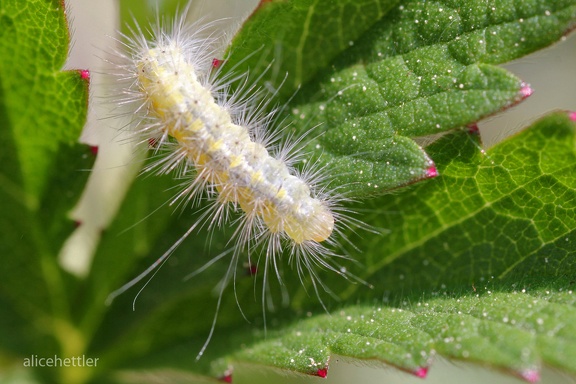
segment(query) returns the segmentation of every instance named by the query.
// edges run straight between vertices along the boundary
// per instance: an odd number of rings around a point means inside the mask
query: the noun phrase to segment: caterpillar
[[[324,287],[315,270],[325,268],[347,277],[349,273],[334,260],[343,256],[332,250],[339,247],[343,228],[360,222],[350,217],[341,203],[348,199],[329,186],[328,172],[314,161],[299,169],[294,165],[305,155],[300,152],[300,143],[306,140],[307,136],[280,140],[280,133],[272,129],[277,110],[266,112],[270,101],[263,101],[262,93],[248,82],[248,73],[234,74],[234,67],[225,74],[215,55],[223,38],[207,33],[210,24],[196,22],[188,25],[183,15],[171,23],[158,21],[149,41],[138,27],[134,32],[135,37],[125,37],[125,51],[117,54],[120,59],[116,66],[121,86],[121,103],[132,107],[136,115],[134,133],[140,142],[154,142],[154,150],[161,158],[146,168],[143,172],[172,173],[177,179],[186,179],[186,185],[171,203],[183,200],[198,205],[199,201],[208,200],[209,206],[201,217],[171,248],[143,273],[109,296],[109,301],[139,282],[166,260],[191,232],[205,224],[202,220],[208,220],[210,229],[231,223],[231,213],[239,214],[238,226],[233,235],[232,259],[225,280],[229,278],[240,255],[261,252],[265,256],[264,281],[271,266],[280,279],[279,260],[285,252],[300,276],[307,273],[318,296],[320,287]],[[262,289],[262,301],[265,301],[265,282]],[[232,91],[232,82],[241,83]],[[218,302],[220,306],[224,284]]]
[[[277,244],[281,238],[289,239],[295,247],[314,247],[328,238],[333,231],[334,217],[325,199],[317,194],[305,179],[294,174],[283,160],[272,156],[263,144],[253,140],[248,127],[242,124],[241,118],[230,113],[230,109],[222,108],[217,101],[220,95],[215,96],[205,74],[195,69],[202,67],[193,62],[195,54],[202,58],[204,52],[186,52],[179,41],[160,41],[135,60],[138,89],[144,96],[147,114],[155,120],[150,127],[158,130],[163,143],[173,138],[177,148],[163,166],[167,169],[174,169],[182,162],[195,169],[196,178],[184,192],[193,197],[205,190],[210,190],[217,207],[240,207],[244,214],[247,227],[262,232],[256,237],[265,236],[270,238],[269,244]],[[247,241],[247,235],[241,237]]]

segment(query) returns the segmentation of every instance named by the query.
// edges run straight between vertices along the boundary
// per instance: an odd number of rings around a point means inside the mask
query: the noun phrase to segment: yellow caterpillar
[[[326,203],[312,195],[306,181],[290,173],[289,168],[282,160],[272,157],[263,145],[252,140],[247,127],[235,124],[229,112],[218,104],[209,89],[200,83],[193,64],[188,61],[176,43],[170,42],[148,49],[135,63],[138,86],[146,101],[148,113],[154,120],[153,125],[159,127],[160,134],[174,138],[177,144],[178,161],[188,161],[195,167],[197,175],[189,190],[193,195],[208,185],[218,191],[217,203],[239,205],[248,218],[247,222],[257,228],[264,228],[273,236],[286,236],[297,244],[325,241],[332,233],[334,226],[334,216]],[[260,226],[259,219],[265,226]]]

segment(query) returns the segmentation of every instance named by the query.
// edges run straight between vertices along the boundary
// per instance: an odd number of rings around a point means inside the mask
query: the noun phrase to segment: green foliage
[[[376,194],[429,177],[432,164],[428,156],[411,138],[442,133],[479,120],[519,101],[527,95],[528,88],[512,74],[494,65],[515,59],[555,41],[573,26],[576,9],[573,2],[532,1],[528,2],[501,1],[488,4],[483,1],[453,2],[432,2],[408,1],[388,12],[395,2],[382,1],[380,7],[371,2],[338,1],[302,8],[291,2],[273,2],[247,23],[231,47],[231,63],[241,62],[239,69],[259,68],[264,63],[273,62],[271,73],[288,75],[281,92],[290,95],[303,80],[312,79],[291,104],[293,115],[292,129],[301,133],[316,127],[308,136],[313,138],[306,147],[335,175],[334,184],[354,197]],[[324,13],[343,14],[353,6],[364,7],[358,17],[375,17],[359,21],[354,17],[343,17],[340,23],[326,23]],[[259,49],[262,45],[274,47],[263,60],[258,54],[242,62],[248,53]],[[338,39],[326,39],[328,30]],[[327,58],[333,60],[327,67],[323,61]],[[324,63],[324,70],[319,71],[316,66]],[[278,63],[272,59],[279,55]],[[273,35],[268,30],[279,31]]]
[[[60,71],[67,57],[69,39],[66,21],[61,4],[51,1],[7,1],[0,1],[0,130],[4,145],[0,154],[2,166],[0,174],[0,251],[3,263],[0,273],[0,340],[3,355],[24,356],[36,351],[43,353],[74,353],[76,338],[68,331],[72,328],[70,291],[72,287],[57,267],[56,254],[75,226],[66,216],[84,186],[89,173],[80,170],[90,168],[91,157],[89,149],[76,143],[85,120],[88,96],[88,84],[79,71]]]
[[[284,263],[282,287],[272,281],[268,289],[275,311],[266,311],[269,333],[265,338],[261,296],[262,275],[244,276],[240,264],[234,290],[225,290],[213,339],[201,361],[193,362],[211,328],[221,280],[228,268],[226,259],[182,283],[182,278],[231,246],[226,242],[235,228],[193,233],[149,284],[131,310],[135,292],[123,295],[107,308],[104,298],[164,253],[200,217],[198,213],[173,214],[169,207],[155,210],[171,197],[174,181],[169,177],[137,179],[116,219],[102,237],[90,274],[85,280],[76,280],[59,269],[56,255],[73,226],[65,215],[79,196],[90,160],[86,149],[74,144],[86,114],[87,87],[78,72],[60,72],[69,45],[64,16],[59,1],[0,1],[0,128],[5,139],[0,177],[0,252],[4,262],[0,272],[0,356],[10,367],[19,367],[30,354],[99,357],[97,368],[36,369],[32,375],[39,381],[72,383],[97,382],[147,382],[146,370],[154,370],[171,381],[204,382],[242,361],[321,376],[332,354],[383,361],[416,375],[429,366],[435,352],[451,358],[482,362],[530,379],[545,363],[575,374],[574,297],[571,290],[576,239],[575,122],[565,113],[555,113],[485,153],[479,150],[478,138],[459,128],[512,105],[525,96],[528,90],[513,74],[495,66],[551,44],[576,24],[576,1],[402,1],[275,1],[263,3],[234,40],[228,65],[258,76],[275,56],[265,80],[277,85],[288,75],[279,95],[280,102],[288,101],[290,128],[296,135],[315,127],[308,150],[337,177],[331,187],[345,185],[351,197],[380,196],[347,206],[365,223],[385,230],[383,234],[349,232],[349,259],[339,262],[364,283],[346,280],[330,271],[317,271],[333,296],[315,288]],[[430,176],[431,159],[441,176],[388,195],[389,190]],[[423,151],[412,138],[451,131]],[[303,88],[290,100],[299,84]]]
[[[574,262],[569,256],[574,250],[573,233],[576,223],[573,212],[576,185],[570,175],[576,164],[573,141],[573,127],[568,117],[561,112],[539,122],[533,127],[501,143],[484,154],[480,153],[470,139],[461,133],[452,134],[429,148],[433,158],[438,161],[441,178],[434,182],[420,184],[410,191],[369,204],[380,213],[370,221],[391,231],[384,242],[377,245],[366,245],[371,255],[378,251],[388,255],[367,265],[363,276],[372,278],[389,289],[400,287],[437,287],[441,285],[470,284],[487,280],[492,277],[516,280],[528,276],[558,276],[569,275]],[[393,211],[401,207],[402,216]]]
[[[272,337],[238,353],[234,358],[239,361],[270,365],[318,376],[318,370],[328,367],[330,355],[349,356],[356,358],[381,361],[417,375],[422,375],[435,353],[439,353],[447,357],[475,361],[501,368],[528,380],[533,380],[538,374],[541,362],[560,368],[574,371],[574,362],[565,357],[575,354],[571,321],[574,315],[574,295],[569,291],[544,289],[540,287],[519,291],[495,292],[483,287],[482,292],[445,296],[441,298],[425,298],[416,303],[397,308],[366,306],[352,306],[330,315],[323,315],[302,321],[283,330],[278,338]],[[569,298],[568,303],[557,303],[558,298]]]
[[[353,297],[376,298],[388,291],[389,305],[347,306],[331,315],[320,315],[295,324],[251,348],[242,350],[234,359],[284,368],[311,374],[327,366],[331,354],[381,360],[413,373],[428,365],[433,350],[448,357],[478,361],[512,371],[528,379],[539,372],[542,363],[576,373],[573,357],[576,350],[572,320],[576,313],[572,276],[576,273],[574,255],[576,251],[576,194],[574,177],[568,177],[576,171],[576,124],[564,113],[556,113],[540,121],[522,133],[504,141],[483,155],[465,132],[457,132],[446,137],[429,148],[433,158],[443,165],[440,179],[420,184],[408,192],[371,202],[378,217],[370,221],[391,228],[391,233],[383,239],[365,241],[358,247],[379,258],[367,258],[359,276],[375,286],[374,292],[357,294],[365,287],[352,284],[341,296],[351,303]],[[459,152],[449,160],[444,157]]]
[[[14,144],[21,172],[22,184],[12,186],[21,190],[18,194],[30,210],[37,211],[42,195],[46,193],[50,177],[54,177],[55,164],[59,150],[64,145],[71,146],[76,142],[86,115],[87,95],[87,85],[76,72],[59,72],[66,59],[69,40],[67,25],[60,6],[55,3],[37,0],[24,3],[6,0],[1,3],[0,34],[0,71],[2,86],[3,125]]]

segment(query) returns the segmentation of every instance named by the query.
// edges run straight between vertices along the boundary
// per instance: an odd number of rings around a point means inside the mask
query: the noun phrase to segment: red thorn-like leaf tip
[[[219,59],[215,58],[212,60],[212,65],[213,69],[216,69],[220,67],[224,61]]]
[[[227,383],[232,383],[232,376],[231,374],[227,374],[223,376],[220,379],[220,381]]]
[[[533,91],[533,89],[527,84],[523,84],[521,89],[520,90],[520,94],[523,99],[528,97],[532,95]]]
[[[540,372],[536,370],[526,370],[521,372],[521,377],[527,381],[531,383],[539,382],[540,378]]]
[[[322,378],[326,378],[328,373],[328,369],[327,368],[317,369],[316,375]]]
[[[98,153],[98,148],[99,150],[98,146],[90,146],[90,150],[93,155],[97,155]]]
[[[90,71],[88,70],[80,70],[80,75],[83,80],[89,80],[90,78]]]
[[[572,121],[576,121],[576,112],[569,112],[569,117]]]
[[[426,378],[428,371],[428,367],[419,367],[414,373],[414,375],[420,378]]]
[[[74,222],[74,226],[77,228],[81,226],[82,224],[82,222],[78,220],[75,220]]]
[[[475,123],[473,123],[467,126],[468,132],[470,134],[475,134],[475,135],[479,134],[479,128],[477,124]]]
[[[431,165],[426,171],[426,177],[429,178],[433,178],[438,176],[439,174],[435,165]]]

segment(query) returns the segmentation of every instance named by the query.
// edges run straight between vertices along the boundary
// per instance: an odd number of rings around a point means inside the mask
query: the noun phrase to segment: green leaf
[[[439,155],[433,156],[440,165],[441,178],[438,182],[424,184],[403,195],[392,196],[371,206],[381,212],[369,222],[392,230],[384,243],[369,245],[368,253],[380,252],[388,256],[370,262],[363,276],[371,279],[390,289],[406,286],[423,287],[481,282],[493,277],[500,278],[520,279],[525,276],[560,276],[569,274],[575,263],[568,255],[574,251],[573,239],[576,222],[573,214],[576,183],[567,176],[576,166],[573,137],[573,124],[565,114],[557,113],[539,122],[530,129],[501,143],[483,155],[465,135],[457,134],[429,148]],[[402,216],[396,213],[400,206]],[[436,250],[432,259],[431,250]]]
[[[528,96],[532,91],[522,81],[503,69],[492,65],[509,61],[550,44],[573,27],[576,8],[573,0],[554,2],[539,0],[524,2],[517,6],[515,1],[499,1],[489,5],[484,0],[431,2],[407,1],[390,12],[391,3],[384,1],[371,15],[387,14],[374,24],[369,19],[356,26],[356,17],[344,17],[342,24],[325,22],[324,11],[339,12],[352,4],[345,1],[299,8],[297,2],[274,2],[262,5],[253,19],[249,21],[232,46],[232,63],[240,62],[240,70],[254,68],[273,59],[242,59],[262,45],[271,47],[268,56],[279,56],[283,59],[270,70],[275,74],[286,74],[287,79],[280,92],[290,95],[299,84],[309,82],[290,105],[293,116],[292,129],[313,138],[306,148],[313,156],[305,161],[319,162],[335,175],[332,185],[352,197],[378,194],[435,175],[436,171],[426,153],[410,138],[437,134],[475,122],[484,117],[506,108]],[[320,70],[316,65],[324,62],[316,57],[320,48],[332,62]],[[338,36],[344,31],[351,31],[345,37],[326,41],[326,29]]]
[[[503,369],[530,382],[538,380],[542,363],[575,373],[576,367],[572,358],[576,352],[573,324],[576,311],[573,292],[568,290],[532,287],[528,290],[493,292],[485,287],[478,293],[444,295],[440,298],[421,298],[417,303],[395,307],[353,306],[341,310],[331,315],[316,316],[283,329],[278,336],[244,349],[232,358],[237,362],[265,365],[320,376],[326,375],[331,355],[336,355],[383,362],[424,378],[436,353],[454,359],[472,361]],[[569,298],[570,302],[561,304],[556,302],[560,298]]]
[[[483,153],[472,136],[462,130],[447,136],[429,147],[443,174],[440,178],[420,184],[405,192],[372,201],[365,209],[375,212],[369,223],[391,229],[390,235],[352,239],[363,252],[352,255],[363,264],[353,272],[374,286],[372,290],[362,284],[342,284],[342,277],[321,272],[322,280],[341,298],[340,309],[331,316],[321,315],[269,333],[266,341],[250,346],[254,335],[236,309],[236,299],[241,304],[243,312],[261,330],[259,301],[254,299],[252,279],[240,278],[236,281],[236,293],[224,296],[216,333],[205,357],[192,369],[203,372],[209,360],[236,345],[249,345],[230,360],[216,363],[215,372],[220,376],[229,365],[242,368],[237,362],[251,362],[321,376],[331,353],[363,359],[378,359],[415,374],[423,375],[434,350],[448,357],[476,361],[505,369],[526,378],[537,376],[542,362],[575,373],[570,326],[574,310],[570,278],[574,273],[573,253],[576,224],[575,187],[572,175],[576,166],[575,125],[565,113],[558,113],[538,122],[530,129]],[[210,316],[198,317],[198,313],[213,313],[215,303],[213,288],[225,273],[226,263],[220,263],[196,279],[183,283],[177,278],[202,265],[208,254],[200,251],[204,235],[191,240],[194,255],[185,249],[175,255],[187,268],[165,267],[138,300],[136,313],[128,314],[133,296],[121,298],[108,315],[98,339],[113,341],[99,345],[98,349],[115,351],[108,358],[112,361],[143,353],[148,358],[128,368],[165,366],[160,361],[187,371],[187,363],[198,351],[212,321]],[[292,291],[290,306],[298,313],[319,307],[304,290],[293,292],[300,283],[297,276],[286,272],[283,283]],[[347,326],[346,316],[370,318],[376,309],[373,304],[348,307],[358,302],[380,301],[382,297],[388,298],[379,306],[377,329],[363,323]],[[550,227],[533,219],[560,208],[566,210],[557,220],[565,225],[551,236],[547,234]],[[270,321],[290,324],[294,311],[278,309]],[[170,235],[157,251],[165,249],[184,228],[170,227]],[[523,197],[514,203],[508,198],[515,193]],[[182,319],[193,319],[192,324],[182,324]],[[538,297],[546,297],[539,305],[534,300]],[[116,321],[119,317],[126,320],[121,326]],[[527,199],[526,190],[533,192]]]
[[[4,265],[0,269],[0,309],[2,320],[0,339],[2,349],[16,355],[30,355],[31,351],[55,352],[75,341],[69,331],[71,326],[69,298],[67,292],[70,286],[57,267],[56,254],[74,225],[66,216],[85,184],[92,159],[89,148],[76,144],[86,116],[88,93],[87,72],[61,70],[67,57],[69,38],[63,6],[59,1],[17,1],[1,0],[0,5],[0,130],[3,142],[0,158],[2,166],[0,173],[0,253]]]
[[[542,363],[576,374],[575,353],[576,297],[571,289],[576,268],[576,261],[572,256],[576,251],[576,183],[571,175],[576,171],[576,123],[564,113],[556,113],[540,121],[529,129],[482,154],[466,134],[458,133],[446,137],[433,146],[443,175],[437,180],[421,184],[407,192],[373,202],[380,219],[369,221],[392,228],[390,236],[360,244],[369,253],[359,276],[378,287],[369,294],[362,285],[351,285],[343,295],[346,303],[354,303],[358,298],[379,297],[384,291],[395,302],[404,295],[400,302],[387,305],[346,306],[330,315],[319,315],[276,331],[277,336],[243,349],[232,357],[232,361],[255,363],[315,375],[323,375],[332,354],[363,359],[377,359],[417,375],[425,374],[435,351],[447,357],[479,362],[507,370],[530,381],[537,379]]]
[[[250,70],[256,74],[262,72],[270,62],[273,66],[271,72],[276,75],[270,80],[276,85],[284,83],[280,90],[284,96],[290,97],[297,88],[313,79],[317,73],[321,73],[329,66],[331,61],[363,35],[362,34],[391,10],[400,0],[346,0],[330,1],[308,0],[276,1],[262,1],[253,15],[248,19],[235,37],[232,45],[229,49],[228,66],[237,68],[239,72]],[[284,81],[285,73],[289,78]]]
[[[65,145],[70,146],[76,142],[85,119],[87,100],[87,84],[78,72],[62,72],[61,68],[66,60],[69,38],[66,22],[60,5],[54,1],[29,1],[25,3],[13,0],[3,0],[2,5],[2,15],[0,19],[0,74],[2,82],[2,103],[6,110],[4,130],[9,128],[17,150],[17,159],[20,164],[23,188],[19,196],[31,210],[37,210],[42,194],[46,193],[48,180],[52,174],[59,149]]]

